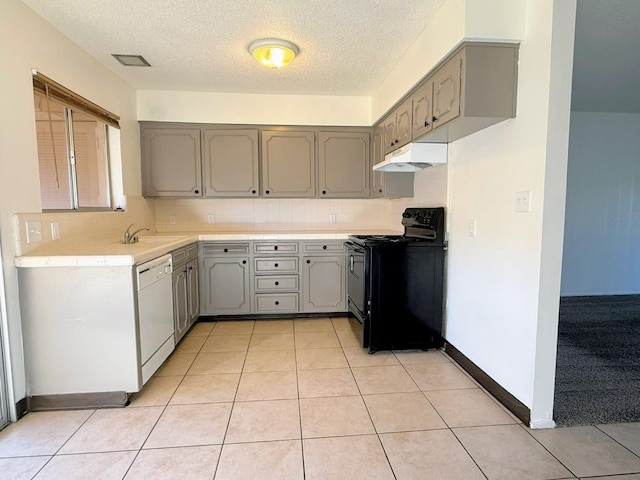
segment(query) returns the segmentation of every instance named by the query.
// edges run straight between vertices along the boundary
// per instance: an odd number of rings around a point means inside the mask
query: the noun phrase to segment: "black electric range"
[[[351,235],[345,244],[347,248],[349,265],[348,286],[348,307],[351,315],[361,327],[363,347],[368,348],[370,353],[380,350],[419,349],[439,348],[443,345],[442,330],[444,258],[446,246],[445,241],[444,207],[434,208],[407,208],[402,215],[403,235]]]

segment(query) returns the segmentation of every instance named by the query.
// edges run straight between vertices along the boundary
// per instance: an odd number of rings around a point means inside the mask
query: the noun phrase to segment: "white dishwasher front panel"
[[[140,362],[144,372],[143,381],[144,384],[153,373],[143,367],[153,357],[154,370],[166,359],[173,349],[166,349],[167,340],[173,337],[174,332],[172,286],[172,270],[171,255],[166,255],[137,266],[139,332],[140,344]],[[164,358],[155,358],[158,354]]]

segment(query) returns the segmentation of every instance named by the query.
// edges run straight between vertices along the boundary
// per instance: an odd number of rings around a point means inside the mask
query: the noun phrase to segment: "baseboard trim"
[[[122,391],[117,391],[113,392],[103,392],[87,393],[69,394],[47,395],[32,396],[29,400],[29,411],[35,411],[62,410],[73,409],[112,408],[124,407],[129,404],[127,392]]]
[[[322,312],[318,313],[283,313],[261,314],[231,315],[220,315],[216,316],[212,315],[202,315],[196,320],[200,322],[210,322],[222,320],[257,320],[280,319],[309,318],[345,317],[348,317],[349,312]]]
[[[455,347],[448,342],[445,343],[445,352],[501,403],[518,418],[528,426],[530,425],[531,412],[529,408],[512,395]]]

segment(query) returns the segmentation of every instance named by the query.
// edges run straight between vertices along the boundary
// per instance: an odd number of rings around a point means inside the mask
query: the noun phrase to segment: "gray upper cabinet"
[[[265,197],[316,197],[315,160],[315,135],[313,131],[263,130],[262,135],[262,192]]]
[[[432,109],[433,131],[429,132],[418,130],[414,121],[413,141],[440,143],[446,143],[454,141],[504,120],[515,117],[516,111],[518,44],[469,43],[464,45],[429,76],[424,83],[417,88],[414,94],[418,93],[423,86],[433,82],[433,104]]]
[[[259,165],[258,144],[258,129],[204,129],[203,134],[203,153],[204,193],[205,197],[249,197],[258,196],[259,190],[258,169]]]
[[[412,138],[417,138],[430,132],[433,128],[433,80],[429,80],[419,87],[419,89],[411,96],[413,115]]]
[[[412,106],[411,99],[408,99],[402,103],[382,121],[383,129],[384,153],[387,154],[407,144],[412,140]]]
[[[460,115],[460,106],[462,55],[456,55],[435,73],[433,77],[433,128],[437,128]]]
[[[414,173],[402,173],[373,171],[372,178],[372,198],[381,198],[383,197],[390,198],[413,197]],[[373,165],[384,161],[383,142],[383,126],[378,126],[374,132],[373,155]]]
[[[368,198],[370,191],[370,134],[366,132],[328,132],[320,131],[318,135],[318,196],[322,198]]]
[[[143,195],[151,197],[202,197],[201,159],[200,130],[196,128],[182,128],[178,127],[164,128],[145,126],[142,129],[142,157],[143,179]]]

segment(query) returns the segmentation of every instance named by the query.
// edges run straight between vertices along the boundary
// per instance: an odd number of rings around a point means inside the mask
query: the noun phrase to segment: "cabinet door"
[[[314,197],[316,192],[315,187],[315,137],[314,132],[293,131],[267,131],[262,131],[262,165],[263,183],[262,187],[263,193],[266,197]]]
[[[249,197],[258,195],[258,129],[237,130],[210,129],[203,131],[203,138],[204,196],[209,197]]]
[[[427,81],[412,97],[413,118],[412,127],[412,137],[414,141],[423,135],[429,132],[433,129],[433,123],[432,119],[433,115],[432,109],[433,87],[433,81]]]
[[[375,165],[383,161],[384,161],[384,150],[383,145],[384,133],[384,129],[382,125],[375,128],[374,135],[372,164]],[[384,173],[374,170],[372,174],[372,198],[384,197]]]
[[[393,149],[399,148],[409,143],[412,138],[412,104],[411,99],[408,99],[399,106],[396,110],[396,142]]]
[[[203,263],[201,300],[202,304],[202,313],[214,315],[225,314],[241,314],[250,313],[249,262],[249,257],[238,257],[234,258],[204,258]]]
[[[383,135],[383,143],[384,147],[383,151],[385,155],[396,149],[396,140],[397,136],[396,131],[396,112],[394,111],[382,121]]]
[[[200,129],[172,128],[159,128],[143,127],[142,134],[143,151],[142,158],[144,173],[143,191],[145,196],[165,197],[202,197],[201,156]]]
[[[173,275],[173,293],[174,315],[174,331],[175,343],[177,344],[184,335],[190,326],[189,319],[189,315],[187,277],[187,268],[183,265],[174,270]]]
[[[188,310],[189,326],[193,324],[199,315],[200,308],[199,299],[198,261],[197,258],[187,263],[186,267],[187,287]]]
[[[302,306],[303,312],[341,312],[346,311],[346,262],[344,254],[339,256],[307,257],[303,257],[303,299]]]
[[[319,148],[318,168],[319,180],[318,184],[320,197],[325,198],[368,198],[370,181],[370,135],[366,132],[319,132],[318,136]]]
[[[433,75],[433,127],[434,129],[459,116],[460,112],[461,76],[462,56],[456,55]]]

